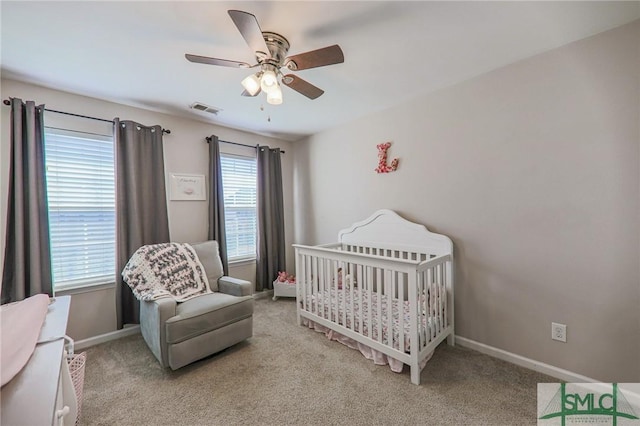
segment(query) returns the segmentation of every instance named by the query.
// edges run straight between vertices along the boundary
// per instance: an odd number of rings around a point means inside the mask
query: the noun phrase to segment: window
[[[225,225],[227,245],[227,253],[229,261],[235,261],[256,258],[256,181],[257,167],[256,158],[225,154],[221,154],[221,165],[224,197]]]
[[[114,282],[115,276],[115,189],[114,166],[114,146],[112,137],[45,128],[45,158],[53,279],[55,290],[93,284]]]

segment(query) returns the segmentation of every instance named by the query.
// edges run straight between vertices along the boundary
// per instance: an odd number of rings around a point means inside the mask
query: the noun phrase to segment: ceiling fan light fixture
[[[269,69],[264,71],[261,80],[261,89],[267,93],[279,87],[278,85],[276,73],[272,70]]]
[[[263,91],[268,95],[268,102],[275,105],[282,104],[282,91],[280,83],[310,99],[315,99],[322,95],[324,91],[303,79],[292,74],[282,76],[282,70],[297,71],[343,63],[344,59],[344,54],[340,46],[336,44],[315,50],[288,56],[290,45],[288,40],[280,34],[274,32],[262,31],[255,15],[239,10],[228,10],[228,14],[249,47],[254,52],[257,62],[254,66],[248,63],[231,60],[189,54],[185,54],[185,58],[190,62],[243,69],[249,68],[260,67],[260,71],[253,75],[247,77],[241,82],[244,89],[240,96],[254,97]]]
[[[261,88],[261,82],[257,74],[253,74],[243,79],[241,83],[244,88],[251,96],[255,96],[259,92]]]
[[[270,91],[267,91],[267,102],[272,105],[278,105],[282,104],[283,100],[282,90],[281,90],[280,86],[276,83],[275,88],[270,89]]]

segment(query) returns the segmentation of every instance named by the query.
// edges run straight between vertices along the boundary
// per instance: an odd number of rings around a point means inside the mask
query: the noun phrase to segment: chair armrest
[[[164,297],[151,301],[140,301],[140,318],[141,332],[144,339],[158,360],[164,367],[168,367],[168,359],[166,337],[166,321],[176,315],[177,302],[171,297]]]
[[[227,294],[241,297],[242,296],[247,296],[252,294],[252,283],[249,281],[235,278],[227,276],[221,276],[218,281],[219,291]]]

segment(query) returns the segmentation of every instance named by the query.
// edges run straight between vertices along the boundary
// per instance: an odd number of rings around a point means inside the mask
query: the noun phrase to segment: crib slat
[[[383,297],[382,290],[383,281],[382,280],[382,272],[383,274],[382,268],[377,268],[377,276],[376,286],[377,318],[377,341],[382,343],[382,306],[381,302]]]
[[[418,296],[418,326],[417,324],[418,332],[418,337],[417,342],[411,341],[411,346],[417,344],[418,348],[422,349],[426,343],[425,338],[426,333],[423,328],[426,327],[426,322],[424,326],[423,325],[424,309],[425,305],[426,293],[424,290],[425,284],[425,272],[421,272],[417,274],[416,280],[416,284]],[[414,336],[410,334],[410,338],[414,340]]]
[[[314,313],[317,314],[319,313],[319,301],[317,298],[317,293],[316,288],[314,282],[313,267],[312,269],[313,261],[313,256],[309,256],[308,261],[308,266],[307,273],[309,278],[310,288],[311,294],[313,295],[315,302],[313,307],[312,305],[312,309],[315,309]]]
[[[313,309],[309,305],[309,301],[307,300],[309,283],[307,275],[307,261],[308,255],[301,255],[301,259],[300,261],[301,267],[301,271],[297,274],[301,276],[302,285],[303,305],[303,311],[310,311]]]
[[[320,281],[321,285],[319,297],[322,299],[322,307],[323,317],[330,319],[331,318],[332,306],[330,295],[330,286],[327,285],[327,281],[331,279],[331,272],[326,270],[328,269],[334,261],[328,258],[324,258],[322,267],[323,275]]]
[[[331,282],[331,286],[332,300],[334,320],[336,323],[340,323],[341,319],[340,318],[340,296],[338,286],[339,279],[341,272],[344,268],[344,262],[337,262],[335,272],[336,274]]]
[[[318,302],[318,310],[317,314],[322,317],[325,317],[326,302],[324,297],[325,293],[323,287],[323,279],[321,267],[322,262],[322,258],[318,256],[314,256],[312,264],[313,271],[313,275],[316,287],[316,299]]]
[[[342,288],[344,299],[345,321],[345,327],[353,330],[353,321],[352,317],[353,313],[352,304],[353,303],[352,296],[350,293],[350,289],[347,285],[347,277],[351,277],[354,266],[353,264],[349,263],[347,267],[349,273],[344,275],[342,283]]]
[[[438,267],[436,266],[433,270],[433,281],[431,284],[431,291],[433,303],[431,305],[431,318],[433,318],[433,331],[431,335],[431,339],[435,339],[439,332],[438,319],[438,293],[435,291],[438,287]]]
[[[327,266],[328,270],[326,274],[324,283],[325,289],[325,295],[328,295],[327,307],[328,311],[327,316],[330,320],[338,323],[338,319],[337,315],[338,311],[337,300],[337,295],[335,289],[335,270],[337,266],[337,262],[332,262],[329,258]],[[333,264],[335,263],[335,267]]]
[[[329,309],[331,314],[328,314],[328,318],[332,321],[339,323],[339,319],[338,314],[339,313],[338,298],[336,283],[336,273],[339,263],[337,262],[329,262],[336,265],[330,265],[330,272],[327,276],[325,281],[326,291],[329,296],[328,310]]]
[[[427,272],[426,278],[427,278],[425,285],[425,298],[424,307],[426,326],[426,345],[433,339],[434,327],[433,318],[431,310],[432,305],[434,296],[432,288],[433,284],[433,270],[431,267]]]
[[[356,327],[356,315],[355,311],[354,302],[355,295],[354,293],[355,283],[358,276],[358,269],[359,265],[355,265],[353,273],[351,277],[350,284],[350,313],[351,311],[350,321],[351,329],[355,331]]]
[[[438,335],[443,331],[444,325],[442,314],[441,294],[442,294],[441,288],[444,281],[444,274],[443,264],[440,264],[437,266],[438,270],[438,274],[439,278],[437,282],[437,290],[438,300],[437,307],[438,329]]]
[[[424,344],[426,345],[431,339],[431,330],[432,324],[431,317],[429,309],[431,299],[431,295],[429,290],[432,279],[432,271],[430,268],[422,273],[423,278],[424,290],[423,296],[424,298],[421,305],[422,313],[425,317],[425,321],[424,336],[425,339]]]
[[[442,285],[442,289],[441,298],[443,302],[443,306],[444,326],[445,328],[449,326],[448,315],[447,291],[446,288],[447,279],[448,279],[446,271],[448,270],[445,267],[444,279]]]
[[[336,284],[338,273],[338,269],[340,266],[340,262],[334,262],[335,264],[332,268],[332,273],[326,284],[328,297],[328,308],[329,312],[328,316],[331,321],[338,323],[338,306],[337,299],[338,301],[337,288]]]
[[[432,339],[433,327],[433,318],[431,314],[430,307],[432,303],[433,294],[431,290],[431,286],[433,281],[433,269],[429,268],[426,272],[426,279],[425,300],[424,311],[426,316],[426,320],[427,342]]]
[[[311,277],[312,277],[311,270],[311,255],[305,256],[305,260],[306,268],[305,266],[306,274],[306,287],[309,291],[311,297],[313,297],[313,285]],[[307,308],[312,312],[317,311],[317,307],[318,301],[316,300],[314,305],[313,301],[311,301],[311,305]]]
[[[438,277],[438,270],[437,265],[434,269],[434,279],[432,284],[434,299],[433,297],[433,302],[431,308],[431,313],[433,320],[433,338],[435,339],[439,333],[439,331],[437,305],[438,293],[437,295]]]
[[[324,304],[323,309],[323,314],[324,318],[331,319],[331,315],[330,312],[332,304],[330,298],[328,301],[326,298],[327,293],[329,290],[329,286],[327,282],[327,278],[324,270],[324,262],[325,258],[317,257],[318,264],[317,265],[318,276],[319,288],[319,292],[323,295],[322,299]]]
[[[322,283],[320,280],[318,266],[318,256],[314,256],[312,260],[312,275],[313,277],[315,294],[319,296],[323,294],[322,291]],[[320,300],[317,315],[324,317],[324,297],[317,297],[316,300]]]
[[[436,265],[435,270],[435,274],[436,278],[434,281],[434,293],[436,297],[434,301],[433,311],[435,327],[436,331],[436,336],[441,332],[440,328],[441,326],[440,322],[439,301],[439,283],[441,280],[441,270],[440,265]]]
[[[298,292],[297,292],[299,299],[297,305],[297,309],[306,311],[306,302],[305,287],[304,264],[304,255],[296,251],[296,264],[297,286]]]
[[[440,288],[439,289],[439,301],[438,312],[440,319],[440,324],[441,332],[443,332],[445,327],[445,325],[443,315],[442,295],[443,293],[442,288],[445,281],[445,274],[444,263],[439,265],[440,267],[440,274],[441,278],[438,284]]]
[[[360,292],[360,303],[361,309],[367,309],[367,336],[373,340],[373,325],[371,321],[373,306],[371,302],[371,297],[373,293],[373,267],[367,265],[367,282],[366,293]],[[364,296],[366,296],[366,300],[362,301]]]
[[[345,285],[346,277],[348,270],[348,263],[342,263],[342,269],[341,280],[342,284],[340,287],[338,281],[336,281],[337,295],[339,291],[341,299],[342,317],[342,325],[346,327],[347,324],[346,319],[346,306],[345,289]],[[341,319],[336,319],[339,321]]]
[[[425,323],[425,345],[429,343],[433,338],[433,318],[431,310],[433,299],[433,292],[432,288],[433,282],[433,271],[431,268],[426,271],[424,307]]]
[[[416,271],[411,271],[408,275],[408,284],[410,311],[410,336],[411,340],[410,355],[411,377],[412,383],[419,384],[420,380],[419,359],[419,355],[421,347],[419,345],[419,335],[418,328],[419,308],[418,301],[420,297],[420,293],[415,292],[420,288],[418,283],[420,274]]]
[[[421,284],[420,292],[420,297],[423,297],[422,302],[420,305],[421,310],[420,314],[424,315],[425,320],[424,323],[424,333],[422,333],[422,343],[421,348],[427,345],[431,336],[431,325],[429,315],[429,271],[427,270],[420,274]]]
[[[435,308],[436,302],[436,297],[435,288],[437,280],[437,267],[432,268],[433,273],[432,277],[433,277],[432,281],[430,284],[430,290],[431,298],[429,306],[429,315],[432,320],[432,327],[431,339],[435,338],[437,331],[437,325],[436,306]]]
[[[384,281],[389,283],[386,285],[387,297],[387,344],[394,348],[393,335],[393,297],[395,281],[395,272],[387,269],[386,280]]]
[[[442,302],[443,297],[446,292],[444,290],[444,284],[446,281],[446,270],[443,268],[441,268],[442,272],[442,279],[439,283],[439,305],[438,310],[440,317],[441,330],[445,330],[446,326],[444,310],[444,306]]]
[[[433,285],[433,271],[430,267],[426,274],[425,291],[424,310],[426,326],[425,324],[425,336],[426,338],[425,345],[429,343],[433,338],[433,319],[431,309],[433,298],[432,283]]]
[[[331,309],[331,313],[329,316],[330,320],[336,323],[340,324],[339,311],[340,310],[339,303],[339,296],[337,288],[337,281],[336,276],[332,276],[326,284],[328,293],[330,297],[329,309]],[[338,263],[339,268],[340,263]]]
[[[309,254],[306,260],[307,264],[307,271],[309,287],[311,293],[314,294],[313,276],[312,269],[312,260],[313,256]]]
[[[405,326],[404,321],[404,305],[405,307],[404,299],[404,295],[405,273],[399,273],[398,280],[398,293],[399,315],[399,350],[404,353],[406,351],[405,346],[405,341],[404,330]]]
[[[315,309],[315,314],[319,316],[320,310],[320,306],[321,302],[317,294],[317,286],[315,282],[315,278],[313,269],[314,257],[310,255],[308,261],[308,269],[307,273],[308,273],[311,292],[313,296],[313,300],[315,301],[313,309]]]

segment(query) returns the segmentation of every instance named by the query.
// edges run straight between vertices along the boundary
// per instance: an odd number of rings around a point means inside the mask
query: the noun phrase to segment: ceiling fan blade
[[[247,90],[243,90],[243,93],[242,91],[241,96],[248,97],[254,97],[261,93],[261,89],[257,89],[259,90],[253,95],[250,94]]]
[[[212,65],[224,66],[228,67],[241,68],[250,68],[251,66],[247,63],[235,61],[195,55],[189,54],[185,54],[185,58],[191,62]]]
[[[251,49],[255,52],[261,52],[268,57],[271,57],[270,52],[265,42],[261,29],[255,16],[254,15],[243,11],[235,10],[229,10],[228,13],[241,34]]]
[[[292,70],[301,70],[335,64],[344,62],[344,55],[339,45],[333,45],[327,47],[291,56],[285,59],[285,66],[288,66]]]
[[[282,77],[282,83],[305,96],[311,99],[315,99],[322,95],[324,92],[323,90],[300,78],[292,74],[288,74]]]

